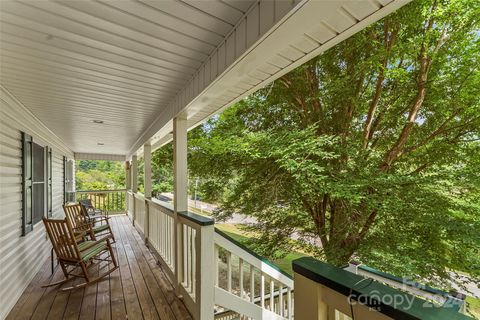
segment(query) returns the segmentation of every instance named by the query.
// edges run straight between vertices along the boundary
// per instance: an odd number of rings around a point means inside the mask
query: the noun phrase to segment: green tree
[[[151,160],[152,170],[151,175],[152,185],[152,194],[154,197],[158,194],[164,192],[169,192],[173,191],[173,145],[170,143],[153,151]],[[137,179],[139,192],[144,192],[144,157],[138,159],[138,165],[137,163],[138,172]]]
[[[144,163],[145,165],[144,159],[143,157],[139,157],[137,161],[137,178],[136,176],[137,182],[137,190],[134,190],[135,192],[138,191],[142,193],[144,193]]]
[[[152,188],[153,196],[159,193],[165,192],[169,192],[173,191],[173,145],[169,143],[152,153]]]
[[[418,0],[413,2],[298,68],[224,112],[190,134],[190,174],[203,178],[202,190],[208,199],[220,202],[222,206],[217,214],[221,218],[238,211],[256,217],[261,235],[258,248],[268,255],[280,248],[289,249],[296,244],[290,240],[293,235],[303,240],[315,255],[340,266],[355,256],[370,265],[395,274],[434,280],[449,278],[448,270],[462,270],[478,276],[480,272],[480,179],[478,170],[480,163],[480,66],[479,2],[469,0],[453,1]]]
[[[87,160],[77,160],[76,165],[76,190],[94,190],[117,189],[125,188],[125,171],[124,164],[119,161],[88,160]]]

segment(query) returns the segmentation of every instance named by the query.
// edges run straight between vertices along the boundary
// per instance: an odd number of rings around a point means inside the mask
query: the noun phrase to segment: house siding
[[[1,299],[0,308],[0,319],[5,318],[26,287],[38,271],[45,260],[49,255],[51,246],[47,238],[42,222],[37,223],[32,231],[25,236],[21,237],[22,199],[22,154],[21,131],[25,132],[33,137],[34,141],[52,147],[52,161],[53,213],[54,217],[63,217],[63,156],[73,159],[73,152],[14,97],[4,87],[0,86],[0,226],[0,295]]]

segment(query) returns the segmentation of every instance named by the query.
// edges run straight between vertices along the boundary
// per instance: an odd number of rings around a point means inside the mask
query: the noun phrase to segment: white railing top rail
[[[145,200],[145,198],[143,194],[139,193],[133,193],[134,197],[137,199],[141,200]]]
[[[77,190],[74,192],[79,193],[110,193],[121,192],[125,192],[128,190],[126,189],[105,189],[103,190]]]

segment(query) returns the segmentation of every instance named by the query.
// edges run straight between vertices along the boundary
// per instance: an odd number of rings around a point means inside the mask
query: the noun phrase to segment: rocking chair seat
[[[92,229],[95,234],[105,230],[108,230],[109,229],[109,225],[107,224],[102,224],[104,225],[100,225],[98,226],[92,227]]]
[[[85,250],[80,253],[81,255],[82,260],[86,262],[90,260],[92,258],[96,256],[101,252],[108,249],[106,242],[101,242]],[[87,241],[85,242],[90,242],[90,244],[94,243],[96,241]],[[86,246],[85,244],[84,247]],[[80,245],[79,248],[80,250]]]

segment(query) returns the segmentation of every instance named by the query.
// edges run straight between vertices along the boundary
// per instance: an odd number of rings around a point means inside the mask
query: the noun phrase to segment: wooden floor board
[[[95,311],[95,319],[111,319],[111,315],[110,302],[111,298],[110,293],[110,279],[115,276],[110,275],[106,280],[98,282],[97,285],[96,306]],[[107,272],[110,264],[103,261],[99,263],[99,273]],[[109,257],[105,254],[101,257],[106,258]]]
[[[129,264],[136,290],[138,299],[141,306],[142,311],[144,319],[148,320],[152,320],[159,319],[159,316],[157,312],[151,296],[149,292],[146,284],[137,261],[130,242],[127,242],[124,247],[126,252],[127,259]],[[121,232],[121,233],[127,237],[126,233]]]
[[[187,320],[192,319],[182,301],[176,296],[172,285],[167,276],[159,266],[128,218],[124,215],[112,217],[111,222],[113,231],[117,240],[113,247],[120,269],[114,271],[102,281],[84,288],[65,292],[60,291],[58,287],[41,288],[42,285],[63,279],[63,274],[60,268],[56,267],[54,275],[51,275],[50,260],[46,260],[40,270],[26,289],[8,316],[7,320],[28,319],[67,319],[72,320],[89,319],[96,320],[123,319],[134,320],[138,319]],[[109,269],[112,265],[105,262],[97,262],[90,270],[91,277]],[[74,279],[69,285],[81,283],[82,279]]]
[[[81,288],[71,292],[65,308],[64,317],[64,319],[69,320],[75,320],[79,319],[80,314],[83,301],[84,292],[84,288]],[[76,285],[80,284],[82,280],[80,279],[75,279],[72,283],[72,285]]]
[[[32,315],[31,319],[34,320],[48,319],[48,313],[49,313],[55,298],[58,291],[56,287],[47,287],[44,292]],[[50,283],[53,283],[62,280],[64,276],[60,268],[57,268],[52,279]],[[40,286],[43,284],[39,284]]]
[[[128,319],[143,319],[142,311],[140,305],[137,295],[130,268],[126,255],[125,246],[128,240],[123,236],[123,228],[119,228],[120,225],[125,224],[131,226],[130,220],[126,219],[120,222],[113,225],[116,236],[117,243],[116,245],[117,253],[117,257],[120,268],[119,269],[121,276],[122,287],[125,304],[126,312]]]
[[[111,319],[127,319],[127,315],[126,311],[125,302],[122,283],[121,278],[120,268],[112,273],[110,277],[110,287],[111,309]],[[116,255],[118,264],[119,263],[118,256],[118,246],[114,244],[114,251]]]
[[[160,319],[165,320],[172,320],[176,319],[169,305],[167,300],[159,286],[148,263],[146,262],[142,248],[146,248],[144,243],[138,243],[134,235],[130,233],[125,233],[128,238],[140,270],[147,286],[147,288],[153,300]]]
[[[45,289],[40,286],[35,284],[43,284],[50,283],[51,277],[52,277],[50,265],[50,258],[46,258],[45,262],[40,270],[36,275],[32,281],[27,287],[24,292],[15,305],[6,319],[30,319],[30,318],[34,311],[45,290]]]

